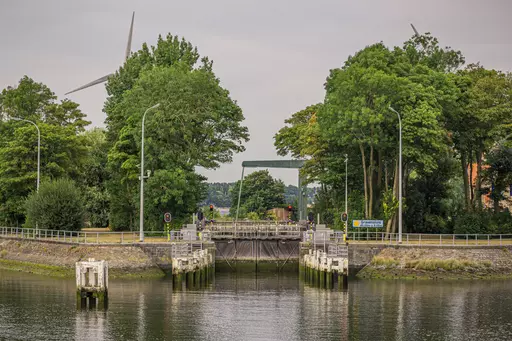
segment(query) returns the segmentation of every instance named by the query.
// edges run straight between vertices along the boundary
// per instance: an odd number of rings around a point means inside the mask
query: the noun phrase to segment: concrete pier
[[[346,246],[336,245],[335,252],[330,244],[330,250],[326,252],[320,249],[310,249],[302,257],[300,265],[300,275],[302,279],[311,285],[329,289],[336,287],[340,289],[346,289],[348,282],[348,251],[346,250]]]
[[[205,285],[210,282],[214,273],[215,258],[213,249],[205,249],[195,251],[190,255],[179,256],[172,259],[172,271],[173,285],[174,289],[180,290],[184,287],[189,288],[197,288]]]
[[[106,309],[108,308],[108,263],[105,261],[95,261],[92,257],[87,261],[76,262],[76,276],[77,292],[76,290],[77,304],[77,308],[93,308],[98,307]]]

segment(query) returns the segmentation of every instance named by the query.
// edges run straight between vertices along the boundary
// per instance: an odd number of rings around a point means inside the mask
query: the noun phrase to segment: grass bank
[[[370,263],[356,275],[361,278],[384,279],[493,279],[512,278],[512,256],[508,249],[454,250],[446,249],[429,250],[421,249],[398,249],[385,249],[378,255],[374,257]]]
[[[59,266],[20,261],[5,259],[0,259],[0,269],[4,270],[29,273],[58,278],[75,278],[75,269],[71,267]],[[121,269],[109,269],[109,279],[138,279],[142,278],[146,279],[155,278],[161,278],[165,276],[164,272],[159,269],[152,268],[150,269],[141,270]]]
[[[142,251],[140,247],[132,246],[94,246],[62,244],[22,240],[0,239],[0,269],[25,272],[55,277],[66,277],[73,278],[75,274],[75,263],[90,258],[106,260],[109,264],[109,278],[153,278],[164,277],[165,273],[155,264],[154,260]]]

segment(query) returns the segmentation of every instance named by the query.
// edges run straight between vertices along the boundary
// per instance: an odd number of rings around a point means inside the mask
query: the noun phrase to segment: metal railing
[[[312,231],[302,231],[300,226],[294,225],[248,225],[235,227],[231,224],[225,225],[216,224],[201,232],[190,231],[185,229],[178,231],[148,231],[144,233],[145,244],[156,243],[187,243],[192,245],[190,250],[195,250],[203,248],[202,242],[208,242],[214,239],[231,239],[235,238],[260,239],[298,239],[318,245],[324,244],[324,250],[328,244],[344,244],[343,232],[330,230]],[[10,227],[0,227],[0,237],[52,241],[82,244],[130,244],[139,243],[139,231],[106,232],[84,231],[66,231],[42,229],[34,229]],[[460,246],[501,246],[512,245],[512,234],[427,234],[406,233],[402,235],[402,245],[425,245]],[[346,241],[350,243],[398,244],[398,233],[351,231],[346,235]]]
[[[296,225],[275,224],[261,225],[249,225],[235,226],[232,224],[214,224],[216,225],[206,226],[205,232],[209,233],[212,239],[234,239],[238,238],[257,239],[300,239],[302,235],[301,228]]]
[[[11,238],[15,238],[62,242],[82,244],[128,244],[139,243],[139,231],[106,232],[82,231],[66,231],[42,229],[34,229],[10,227],[0,227],[0,237]],[[190,233],[187,231],[145,231],[144,236],[145,244],[154,243],[179,242],[200,244],[211,240],[211,234],[207,232]]]
[[[512,245],[512,234],[428,234],[404,233],[402,236],[402,245],[432,245],[455,246],[497,246]],[[398,244],[398,233],[374,232],[368,232],[363,231],[359,232],[347,232],[347,241],[354,243]],[[338,242],[343,242],[343,232],[334,232],[334,240]]]

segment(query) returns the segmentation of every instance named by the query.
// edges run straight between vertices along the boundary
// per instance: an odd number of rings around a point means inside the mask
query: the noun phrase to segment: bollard
[[[105,261],[96,261],[92,258],[87,261],[76,262],[76,280],[77,288],[76,292],[77,304],[77,308],[92,308],[99,307],[104,309],[108,309],[108,263]]]

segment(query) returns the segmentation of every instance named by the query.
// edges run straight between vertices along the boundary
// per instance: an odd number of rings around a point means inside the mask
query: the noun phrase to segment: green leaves
[[[239,215],[242,217],[247,213],[252,212],[256,213],[260,219],[265,217],[267,210],[278,207],[284,206],[285,202],[284,193],[285,187],[284,183],[280,180],[273,179],[268,170],[261,170],[249,174],[243,181],[240,203],[240,209],[243,214]],[[230,215],[235,217],[238,201],[238,195],[241,181],[237,181],[231,189],[231,206]]]
[[[80,191],[73,181],[63,179],[42,183],[39,192],[33,192],[26,201],[25,206],[27,216],[26,227],[34,228],[37,224],[40,229],[48,229],[72,231],[81,230],[84,220],[83,200]]]
[[[227,90],[221,87],[212,70],[212,63],[206,58],[201,58],[191,43],[168,34],[165,38],[159,37],[157,45],[149,48],[144,44],[142,49],[132,55],[121,69],[109,79],[107,87],[110,96],[105,106],[110,146],[108,157],[108,168],[112,175],[109,187],[112,197],[112,227],[117,228],[134,228],[134,217],[139,209],[137,203],[142,124],[142,116],[146,109],[160,102],[158,109],[148,112],[145,121],[145,168],[152,171],[154,175],[147,182],[146,200],[153,204],[146,209],[148,224],[152,228],[159,228],[159,217],[164,209],[170,211],[177,220],[184,219],[196,210],[198,202],[206,196],[204,178],[195,173],[195,167],[216,168],[226,162],[231,162],[234,154],[245,150],[243,144],[249,137],[247,128],[241,125],[244,117],[239,106],[231,99]]]
[[[48,87],[25,76],[20,81],[17,87],[9,87],[3,90],[0,97],[0,118],[16,117],[30,120],[37,125],[41,133],[41,182],[62,177],[68,177],[74,179],[80,178],[87,150],[79,133],[83,132],[88,122],[76,103],[66,100],[59,103],[55,95]],[[6,120],[0,122],[0,221],[6,224],[15,224],[24,220],[22,202],[30,192],[36,188],[37,168],[37,144],[38,136],[36,128],[30,123],[22,121]]]

